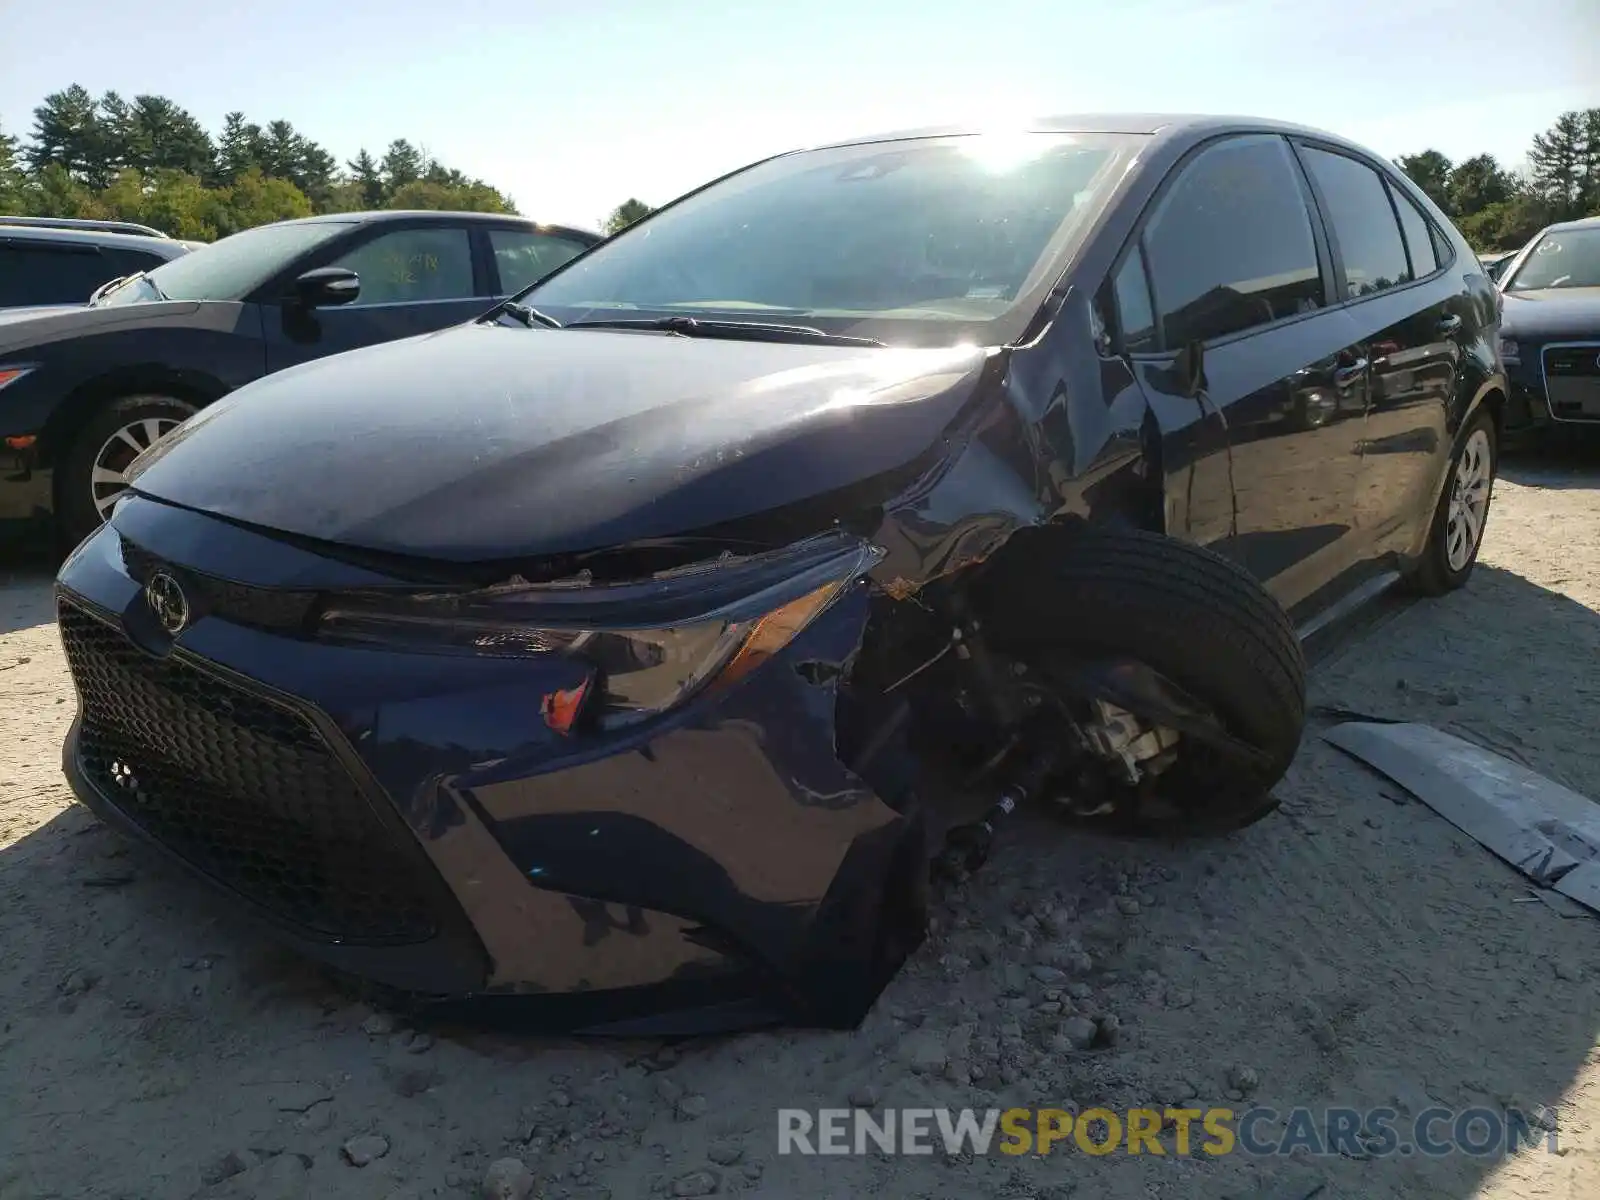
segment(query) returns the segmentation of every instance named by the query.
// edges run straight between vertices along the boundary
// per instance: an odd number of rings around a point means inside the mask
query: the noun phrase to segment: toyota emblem
[[[191,618],[188,601],[177,580],[167,573],[158,571],[149,578],[144,590],[145,600],[157,621],[168,634],[175,636],[185,628]]]

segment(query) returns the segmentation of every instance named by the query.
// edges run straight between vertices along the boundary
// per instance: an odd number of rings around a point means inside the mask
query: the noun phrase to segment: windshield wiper
[[[531,328],[538,325],[554,328],[563,328],[561,322],[534,308],[515,301],[507,300],[490,312],[489,316],[496,316],[502,313],[512,316],[526,326]]]
[[[655,330],[691,337],[875,347],[882,347],[887,344],[877,339],[836,334],[812,327],[788,324],[726,320],[709,320],[688,316],[669,316],[643,319],[617,318],[589,319],[571,322],[562,327],[568,329],[590,328]]]

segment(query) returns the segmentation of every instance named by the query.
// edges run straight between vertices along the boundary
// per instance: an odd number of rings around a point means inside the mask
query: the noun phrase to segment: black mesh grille
[[[114,627],[63,601],[58,611],[62,638],[81,700],[80,765],[85,774],[125,815],[196,867],[305,932],[328,939],[371,944],[426,941],[436,930],[416,873],[322,736],[306,718],[274,700],[263,698],[199,667],[172,657],[157,658],[143,652]]]
[[[166,570],[181,580],[197,616],[205,612],[236,623],[275,631],[297,633],[304,629],[316,603],[317,593],[313,591],[270,589],[251,586],[171,566],[123,536],[119,541],[125,567],[130,577],[143,584],[158,570]]]

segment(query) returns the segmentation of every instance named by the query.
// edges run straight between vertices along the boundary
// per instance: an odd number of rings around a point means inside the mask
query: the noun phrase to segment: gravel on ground
[[[333,985],[73,804],[58,759],[75,700],[54,629],[47,571],[18,566],[0,584],[0,1198],[548,1197],[755,1196],[765,1197],[1244,1198],[1352,1197],[1510,1200],[1600,1197],[1595,1125],[1600,1118],[1600,942],[1595,924],[1531,901],[1523,879],[1402,791],[1318,739],[1317,717],[1284,784],[1282,812],[1230,839],[1180,846],[1087,838],[1035,817],[1008,831],[986,871],[936,910],[932,936],[855,1032],[782,1031],[677,1044],[581,1042],[408,1026]],[[1549,464],[1514,467],[1498,485],[1481,566],[1467,590],[1438,601],[1388,605],[1316,665],[1313,703],[1433,723],[1599,798],[1600,471]],[[1558,1153],[1542,1145],[1511,1157],[1140,1155],[813,1157],[777,1154],[777,1107],[1175,1107],[1189,1107],[1520,1108],[1558,1126]]]

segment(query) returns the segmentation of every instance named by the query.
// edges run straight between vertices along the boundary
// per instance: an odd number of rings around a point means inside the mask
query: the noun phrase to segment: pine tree
[[[1585,170],[1589,154],[1584,115],[1576,110],[1562,114],[1549,130],[1534,137],[1529,156],[1532,188],[1549,204],[1559,220],[1580,215],[1586,186]]]
[[[108,90],[101,97],[97,106],[96,162],[91,173],[109,180],[128,167],[142,168],[148,164],[151,148],[147,139],[137,124],[131,107],[117,92]]]
[[[362,148],[355,159],[346,164],[353,183],[359,188],[360,202],[363,207],[369,209],[381,208],[385,202],[386,194],[381,167],[367,150]]]
[[[382,161],[382,174],[386,191],[391,195],[401,188],[422,178],[426,165],[423,154],[406,139],[397,139],[389,144]]]
[[[134,98],[131,114],[143,160],[136,158],[132,164],[143,170],[173,170],[199,176],[210,170],[215,162],[215,150],[209,135],[193,116],[166,97],[155,95],[139,95]]]
[[[77,179],[88,179],[92,173],[102,186],[108,179],[100,155],[97,105],[93,97],[80,85],[74,84],[63,91],[48,95],[34,111],[34,125],[24,156],[30,170],[38,175],[51,165],[59,166]]]
[[[8,135],[0,126],[0,213],[20,213],[25,211],[25,183],[18,157],[18,141],[14,136]]]
[[[1582,115],[1583,143],[1582,165],[1583,176],[1580,206],[1583,215],[1600,215],[1600,107],[1584,110]]]
[[[264,173],[271,177],[293,181],[300,161],[301,139],[290,122],[282,120],[272,120],[265,128],[261,141],[261,167]]]
[[[223,131],[218,140],[215,159],[214,178],[217,183],[229,184],[247,170],[260,167],[260,145],[262,138],[260,127],[247,122],[242,112],[234,111],[225,115]]]

